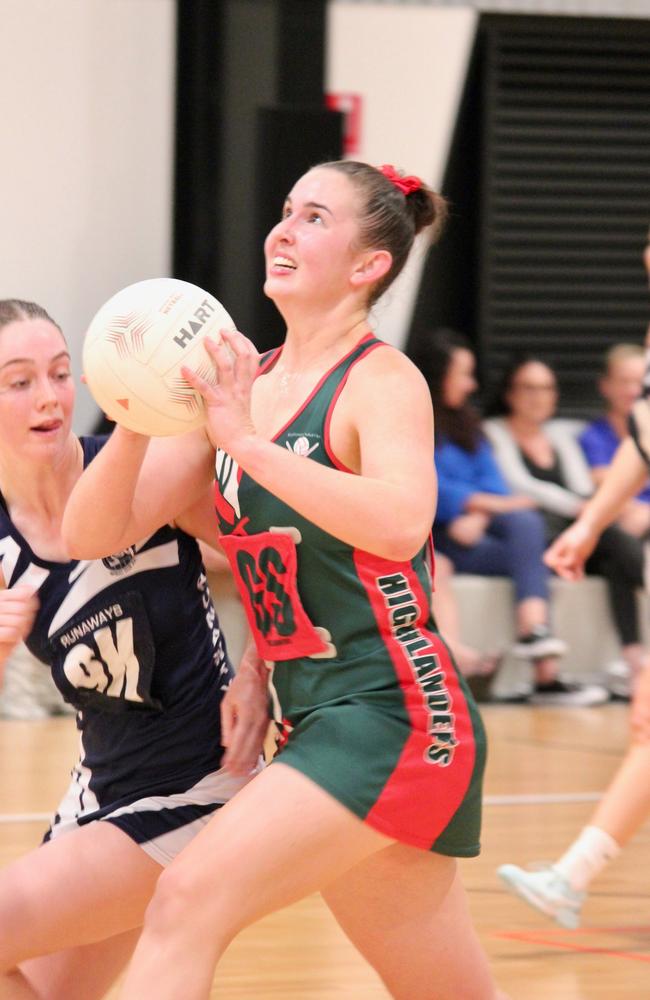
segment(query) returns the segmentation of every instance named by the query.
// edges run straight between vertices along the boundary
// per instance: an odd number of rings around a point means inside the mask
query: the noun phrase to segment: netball
[[[205,408],[201,395],[190,386],[181,373],[181,367],[186,366],[213,384],[216,380],[215,371],[204,345],[206,335],[217,341],[223,328],[235,329],[231,317],[217,299],[199,287],[177,278],[155,278],[138,282],[120,290],[102,306],[91,321],[83,344],[83,369],[87,384],[96,402],[109,418],[133,431],[152,436],[167,436],[187,432],[202,426],[205,419]]]

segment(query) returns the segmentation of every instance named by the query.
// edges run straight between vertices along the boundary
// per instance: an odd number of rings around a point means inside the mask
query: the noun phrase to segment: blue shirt
[[[438,477],[438,500],[436,516],[436,522],[443,524],[453,520],[464,512],[467,501],[473,493],[491,493],[501,495],[510,495],[510,491],[497,465],[488,442],[483,438],[475,452],[470,452],[445,439],[436,444],[435,461]]]
[[[611,464],[615,453],[620,444],[621,440],[610,423],[606,418],[600,418],[588,425],[579,437],[579,441],[585,454],[589,467],[605,467]],[[650,503],[650,481],[637,495],[637,499]]]

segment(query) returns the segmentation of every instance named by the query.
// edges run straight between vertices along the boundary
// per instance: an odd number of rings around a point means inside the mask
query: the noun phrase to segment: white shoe
[[[554,656],[563,656],[567,651],[567,644],[561,639],[551,634],[547,626],[539,625],[528,634],[518,637],[511,650],[512,654],[519,658],[534,660]]]
[[[629,701],[632,694],[632,673],[628,664],[622,660],[616,660],[607,665],[605,672],[605,679],[611,695],[619,699]]]
[[[499,867],[498,874],[507,888],[540,912],[552,918],[561,926],[568,929],[577,929],[580,924],[582,906],[586,898],[586,893],[573,890],[566,879],[552,866],[545,867],[535,871],[528,871],[510,863]]]
[[[541,706],[584,707],[590,707],[606,703],[610,698],[610,693],[605,687],[595,684],[581,684],[562,680],[558,678],[546,684],[537,684],[531,693],[528,699],[529,704]]]

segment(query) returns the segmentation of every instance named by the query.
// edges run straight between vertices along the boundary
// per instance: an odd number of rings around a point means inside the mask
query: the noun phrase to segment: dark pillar
[[[326,0],[178,0],[177,122],[174,227],[174,274],[212,291],[229,310],[238,326],[262,348],[278,343],[282,325],[262,293],[262,236],[279,216],[285,194],[301,172],[317,161],[341,156],[341,115],[324,110],[323,80]]]

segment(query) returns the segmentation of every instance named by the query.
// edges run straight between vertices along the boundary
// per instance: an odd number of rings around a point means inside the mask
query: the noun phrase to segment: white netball
[[[205,408],[201,395],[192,388],[180,372],[181,367],[186,366],[213,384],[217,381],[214,368],[203,343],[206,336],[218,341],[221,329],[234,329],[234,323],[224,307],[211,295],[197,286],[176,278],[155,278],[138,282],[120,290],[102,306],[91,321],[83,344],[83,369],[87,384],[96,402],[109,418],[133,431],[152,436],[165,436],[183,433],[201,427],[205,421]]]

